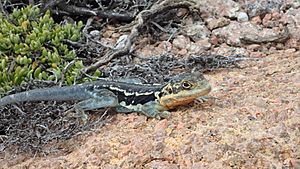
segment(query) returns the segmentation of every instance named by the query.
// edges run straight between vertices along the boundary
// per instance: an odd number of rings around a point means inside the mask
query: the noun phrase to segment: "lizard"
[[[178,106],[187,104],[197,99],[206,95],[211,91],[211,87],[207,79],[200,72],[196,72],[192,73],[186,73],[173,76],[168,82],[160,84],[151,84],[143,83],[137,79],[117,80],[113,80],[101,79],[96,81],[79,84],[71,86],[55,87],[36,89],[26,91],[6,96],[0,99],[0,107],[3,107],[9,104],[12,104],[29,101],[71,101],[69,100],[80,101],[74,105],[75,112],[84,115],[83,120],[85,121],[87,118],[84,111],[102,108],[108,108],[113,107],[118,112],[123,112],[127,113],[132,112],[139,112],[149,117],[164,118],[170,116],[170,112],[168,111]]]

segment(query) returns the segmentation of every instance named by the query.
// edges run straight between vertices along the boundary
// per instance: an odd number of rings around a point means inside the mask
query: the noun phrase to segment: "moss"
[[[49,10],[43,15],[40,14],[40,10],[36,7],[29,6],[21,9],[16,9],[6,18],[0,14],[0,92],[4,92],[10,90],[12,87],[20,84],[26,82],[31,79],[50,80],[60,80],[62,76],[62,71],[70,62],[76,58],[76,52],[63,43],[63,40],[67,39],[73,41],[78,41],[81,36],[81,29],[84,23],[80,22],[73,24],[58,24],[52,19]],[[69,84],[73,84],[80,71],[84,66],[81,60],[78,59],[68,70],[65,75],[65,83]],[[98,72],[94,75],[100,76],[101,73]]]

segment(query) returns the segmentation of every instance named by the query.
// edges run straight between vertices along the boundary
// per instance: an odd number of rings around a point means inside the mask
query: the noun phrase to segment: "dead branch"
[[[49,9],[51,9],[55,6],[61,3],[62,2],[64,1],[62,0],[51,0],[47,2],[46,0],[46,3],[41,6],[43,6],[41,11],[44,12]]]
[[[62,2],[60,6],[59,4],[59,8],[64,11],[69,13],[70,14],[74,15],[91,16],[98,16],[103,18],[114,19],[121,21],[128,22],[132,21],[133,19],[133,17],[127,14],[122,14],[110,11],[94,10],[88,8],[82,7],[78,7],[74,5],[69,5],[65,2]]]
[[[115,19],[120,21],[129,22],[133,20],[134,19],[133,16],[130,15],[125,13],[123,14],[111,11],[107,11],[91,9],[86,7],[79,7],[75,5],[69,4],[68,3],[68,2],[60,0],[53,0],[46,2],[43,6],[42,13],[49,9],[53,11],[58,11],[54,9],[54,7],[58,7],[61,11],[58,12],[61,13],[66,13],[70,15],[90,16],[98,16],[102,18]]]
[[[83,71],[85,73],[89,72],[96,69],[105,64],[111,61],[112,59],[123,56],[129,53],[132,44],[140,34],[140,30],[152,19],[161,14],[172,9],[181,8],[190,8],[194,6],[195,4],[191,1],[185,0],[187,1],[173,0],[169,0],[167,1],[162,1],[160,4],[153,6],[148,10],[144,10],[137,15],[135,21],[132,21],[135,23],[131,30],[131,32],[127,39],[125,44],[123,48],[115,50],[116,51],[110,51],[103,56],[103,59],[101,59],[97,62],[90,66],[86,67]]]

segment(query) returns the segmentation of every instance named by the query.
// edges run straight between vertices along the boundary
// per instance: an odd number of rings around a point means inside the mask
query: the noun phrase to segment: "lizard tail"
[[[1,97],[0,103],[0,107],[4,106],[8,104],[15,103],[13,100],[14,99],[10,96],[6,96],[2,98]]]
[[[11,95],[6,96],[0,99],[0,107],[9,104],[17,103],[19,102],[30,101],[47,100],[51,100],[51,97],[47,97],[48,93],[49,92],[45,91],[41,90],[43,89],[35,89],[37,90],[27,91]],[[46,93],[44,92],[48,92]]]
[[[64,100],[62,101],[73,100],[80,100],[85,99],[85,97],[84,92],[77,91],[81,89],[79,89],[72,87],[52,87],[54,88],[36,89],[15,94],[6,96],[0,99],[0,107],[9,104],[28,101],[59,101]]]

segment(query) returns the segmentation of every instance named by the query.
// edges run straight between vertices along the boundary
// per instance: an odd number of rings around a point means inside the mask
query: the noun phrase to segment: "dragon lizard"
[[[91,110],[101,108],[114,107],[117,112],[139,112],[149,117],[164,118],[169,116],[170,114],[168,110],[172,109],[177,106],[187,104],[200,97],[207,95],[211,90],[211,86],[202,74],[198,73],[185,73],[173,77],[167,82],[163,84],[144,84],[135,79],[121,80],[110,80],[102,79],[97,81],[70,86],[35,89],[27,91],[6,96],[0,99],[0,107],[10,104],[18,103],[28,101],[63,101],[76,100],[81,101],[74,105],[75,112],[82,114],[87,110]]]

